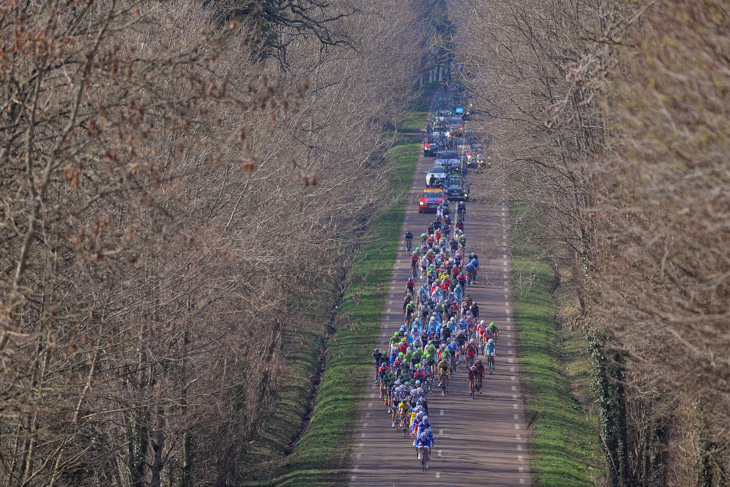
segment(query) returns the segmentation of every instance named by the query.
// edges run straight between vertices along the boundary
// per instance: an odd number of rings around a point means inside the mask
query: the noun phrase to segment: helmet
[[[420,439],[424,440],[424,441],[428,439],[428,433],[427,431],[423,431],[420,436]]]
[[[422,419],[424,423],[428,423],[429,421],[429,419],[427,415],[424,415]]]
[[[417,391],[418,394],[423,394],[423,389],[424,388],[418,387],[416,391]]]
[[[379,348],[375,348],[374,351],[374,353],[378,353],[379,352]]]
[[[485,320],[481,320],[480,323],[481,324],[485,324]]]
[[[420,386],[421,382],[420,380],[416,380],[416,386]]]
[[[481,359],[477,359],[476,364],[478,365],[482,365],[482,363]]]
[[[489,343],[490,345],[494,343],[494,341],[491,337],[488,341],[488,345]]]
[[[407,297],[412,297],[412,293],[408,292],[407,295]]]
[[[469,341],[472,343],[476,343],[476,339],[473,338]]]
[[[401,384],[400,381],[401,380],[396,380],[394,383],[394,385],[399,386]]]
[[[471,371],[476,371],[477,369],[476,365],[472,365],[470,368]]]

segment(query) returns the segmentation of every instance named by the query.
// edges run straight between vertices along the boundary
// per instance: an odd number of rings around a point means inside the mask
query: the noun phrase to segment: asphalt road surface
[[[391,422],[375,384],[370,383],[363,399],[362,413],[358,421],[350,472],[350,486],[359,486],[488,486],[493,487],[530,485],[530,479],[522,393],[520,386],[510,283],[509,210],[505,202],[489,206],[478,201],[468,203],[464,230],[467,237],[467,253],[476,250],[480,257],[480,275],[476,284],[467,287],[467,292],[480,306],[480,319],[496,322],[500,330],[494,374],[485,376],[483,394],[473,399],[469,396],[465,368],[461,365],[452,379],[450,390],[444,397],[438,389],[428,396],[429,415],[435,440],[429,469],[423,471],[410,438],[404,440],[402,430],[391,428]],[[406,281],[410,273],[410,259],[403,240],[393,266],[386,308],[382,315],[378,347],[387,351],[388,340],[403,322],[402,305]],[[417,198],[424,186],[425,174],[433,161],[420,155],[414,178],[400,238],[409,230],[415,235],[414,244],[436,216],[432,213],[418,214]],[[473,193],[476,178],[470,177]]]

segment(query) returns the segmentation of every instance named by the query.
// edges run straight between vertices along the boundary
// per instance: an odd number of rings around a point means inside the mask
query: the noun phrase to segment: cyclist
[[[476,343],[476,339],[472,339],[467,343],[466,348],[467,366],[470,367],[474,362],[477,351]]]
[[[405,234],[406,248],[408,252],[410,252],[412,248],[413,234],[412,232],[408,231]]]
[[[482,395],[482,390],[484,373],[485,369],[481,359],[477,359],[475,366],[477,370],[477,382],[480,395],[481,393]]]
[[[490,375],[495,367],[494,362],[494,358],[496,354],[496,344],[493,339],[490,338],[487,343],[485,350],[485,355],[487,356],[490,367]]]
[[[416,276],[417,269],[420,259],[420,258],[417,251],[413,251],[411,257],[411,276],[414,277]]]
[[[458,237],[460,248],[461,251],[464,252],[466,248],[466,235],[463,233],[461,233]]]
[[[374,361],[375,375],[375,379],[374,383],[378,383],[378,378],[379,368],[381,361],[383,357],[383,353],[381,352],[380,352],[379,348],[374,348],[374,350],[372,354],[372,357]]]
[[[494,340],[497,341],[498,339],[499,334],[499,330],[497,326],[494,322],[491,322],[489,326],[489,329],[492,331]]]
[[[477,270],[473,263],[471,262],[466,265],[467,277],[467,284],[471,284],[475,283],[477,275]]]
[[[468,370],[468,380],[470,395],[474,393],[477,388],[477,383],[476,383],[478,376],[478,371],[476,365],[472,365]]]
[[[439,375],[439,387],[443,386],[445,380],[446,391],[448,391],[449,385],[449,372],[451,367],[450,360],[445,358],[441,358],[438,363]]]
[[[466,209],[466,204],[463,200],[458,203],[457,208],[458,218],[461,222],[465,221]]]
[[[429,468],[428,462],[430,459],[430,453],[431,447],[435,444],[435,440],[432,433],[430,429],[423,431],[418,437],[415,443],[418,450],[418,459],[424,460],[424,464],[425,468]]]

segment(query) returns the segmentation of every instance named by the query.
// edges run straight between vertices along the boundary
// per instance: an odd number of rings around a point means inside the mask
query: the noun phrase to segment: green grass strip
[[[582,332],[563,329],[556,317],[560,310],[553,293],[556,289],[556,279],[548,261],[534,258],[538,250],[529,246],[530,226],[516,229],[514,234],[512,263],[515,275],[522,277],[514,283],[514,307],[519,334],[521,374],[527,395],[527,419],[531,426],[531,469],[533,473],[533,485],[546,487],[593,486],[603,475],[597,416],[591,410],[592,398],[590,374],[590,358],[587,352],[587,343]],[[513,216],[522,212],[519,207],[513,210]]]
[[[286,465],[274,481],[246,484],[265,486],[341,486],[347,484],[347,468],[351,453],[351,446],[366,386],[372,375],[371,353],[379,334],[381,315],[384,311],[391,271],[401,237],[401,227],[406,204],[414,204],[406,201],[421,148],[420,139],[404,138],[398,140],[386,155],[389,184],[383,191],[383,200],[398,202],[369,223],[355,262],[349,274],[349,287],[339,307],[335,327],[336,331],[329,339],[327,346],[327,360],[309,424],[287,459]],[[414,125],[410,130],[420,129],[425,123],[429,101],[438,84],[433,84],[426,87],[405,118],[405,123]],[[300,359],[306,363],[308,358],[306,353]],[[302,397],[292,393],[291,398]],[[415,120],[421,120],[416,128]],[[289,404],[293,409],[300,406]]]

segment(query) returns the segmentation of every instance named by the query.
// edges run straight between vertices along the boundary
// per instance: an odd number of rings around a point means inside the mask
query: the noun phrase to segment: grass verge
[[[295,436],[305,415],[311,392],[310,377],[318,364],[319,352],[314,344],[320,337],[311,334],[300,337],[307,344],[294,352],[290,362],[293,369],[281,387],[276,414],[263,425],[261,437],[250,448],[246,458],[245,486],[339,486],[345,484],[351,445],[352,419],[357,417],[368,378],[372,372],[370,353],[377,339],[392,267],[398,246],[405,207],[420,149],[420,139],[401,137],[386,154],[389,184],[383,191],[383,200],[399,202],[371,221],[364,235],[354,264],[349,273],[348,288],[340,305],[326,349],[326,367],[322,376],[309,423],[292,449],[286,442]],[[428,85],[413,104],[403,123],[413,131],[416,121],[420,121],[417,130],[425,123],[430,98],[439,85]],[[399,131],[406,131],[400,124]]]
[[[590,373],[590,357],[587,352],[587,343],[581,330],[572,331],[561,326],[559,316],[570,306],[571,292],[557,292],[557,281],[549,262],[535,258],[539,250],[527,244],[530,232],[529,226],[515,229],[513,240],[513,263],[514,275],[523,276],[514,283],[514,306],[520,341],[520,359],[523,381],[527,395],[527,417],[531,434],[531,465],[534,486],[592,486],[603,475],[597,414],[593,410]],[[514,217],[521,212],[521,208],[513,208]]]

